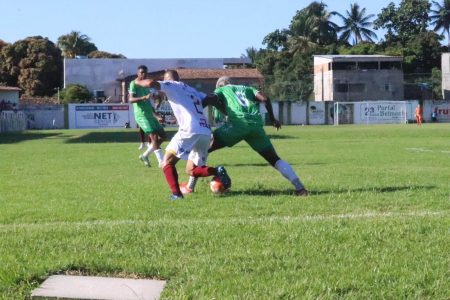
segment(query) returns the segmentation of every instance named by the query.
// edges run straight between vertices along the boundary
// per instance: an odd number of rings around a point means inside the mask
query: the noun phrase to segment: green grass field
[[[138,135],[134,129],[111,131],[33,131],[0,135],[0,299],[25,299],[48,276],[56,274],[74,274],[166,279],[168,283],[162,295],[163,299],[450,299],[450,124],[425,124],[421,127],[414,125],[330,126],[287,126],[278,132],[267,127],[278,154],[291,164],[311,192],[309,197],[294,197],[291,185],[244,143],[212,153],[209,159],[211,165],[225,165],[233,181],[232,191],[224,196],[215,196],[210,192],[207,179],[199,181],[196,193],[181,201],[168,201],[169,190],[162,173],[157,167],[145,168],[138,159]],[[178,168],[182,182],[187,180],[181,161]],[[157,162],[152,155],[153,167]]]

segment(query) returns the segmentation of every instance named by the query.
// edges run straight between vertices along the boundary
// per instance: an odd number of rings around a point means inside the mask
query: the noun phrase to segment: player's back
[[[261,125],[263,124],[262,119],[259,108],[259,102],[257,101],[255,96],[258,91],[255,88],[242,85],[225,85],[227,86],[220,87],[215,90],[216,95],[223,101],[225,101],[228,118],[233,122],[244,122]]]
[[[208,135],[211,133],[209,124],[203,112],[202,99],[206,97],[206,94],[202,93],[182,82],[172,81],[159,81],[162,90],[167,96],[175,116],[179,125],[179,131],[186,136],[190,136],[193,134],[203,134]]]

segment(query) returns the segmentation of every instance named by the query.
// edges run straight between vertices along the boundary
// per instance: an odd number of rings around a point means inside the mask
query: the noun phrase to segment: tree
[[[96,50],[91,52],[87,55],[89,59],[90,58],[110,58],[114,59],[121,58],[126,58],[124,55],[120,54],[115,54],[103,51],[100,51]]]
[[[54,92],[54,88],[61,85],[62,79],[62,64],[61,53],[54,43],[40,36],[35,36],[21,40],[3,47],[0,53],[0,75],[1,81],[8,85],[17,86],[21,88],[25,94],[33,96],[51,96]]]
[[[60,48],[65,58],[74,58],[78,55],[86,56],[93,51],[98,50],[95,44],[91,43],[88,36],[77,31],[73,31],[68,34],[60,36],[57,42],[58,48]]]
[[[426,32],[429,19],[428,13],[430,8],[430,3],[426,0],[402,0],[398,8],[391,2],[387,7],[382,9],[381,13],[377,17],[373,24],[375,29],[384,28],[387,32],[385,36],[387,43],[391,44],[399,41],[404,46],[410,40],[420,33]]]
[[[265,36],[262,42],[263,45],[267,45],[267,49],[271,50],[276,51],[282,50],[286,48],[286,43],[289,35],[289,31],[285,29],[281,30],[281,31],[277,29],[273,32]]]
[[[246,57],[250,59],[251,63],[251,67],[255,67],[255,63],[259,52],[255,47],[249,47],[246,49],[246,53],[241,55],[241,57]]]
[[[443,0],[442,6],[439,2],[433,1],[433,5],[437,8],[431,10],[430,20],[432,21],[431,24],[435,26],[433,31],[437,31],[442,30],[442,33],[446,32],[448,40],[448,45],[450,48],[450,0]]]
[[[61,103],[83,103],[88,101],[92,98],[90,93],[88,89],[83,85],[77,84],[69,84],[63,89],[62,89],[60,93]]]
[[[300,28],[294,28],[299,25],[306,26],[302,29],[306,31],[304,36],[308,37],[313,42],[319,45],[326,45],[337,41],[337,33],[339,26],[332,22],[331,18],[334,13],[327,10],[327,5],[322,2],[321,3],[315,1],[310,4],[304,9],[298,12],[291,22],[291,30],[295,36],[294,30]]]
[[[376,34],[366,27],[372,26],[374,24],[369,20],[375,16],[372,14],[366,15],[366,8],[361,9],[357,3],[355,3],[350,5],[350,12],[348,9],[345,16],[337,12],[333,13],[342,19],[344,26],[339,27],[339,32],[341,32],[340,39],[344,41],[348,41],[352,36],[354,39],[352,44],[357,44],[365,39],[370,42],[377,38]]]

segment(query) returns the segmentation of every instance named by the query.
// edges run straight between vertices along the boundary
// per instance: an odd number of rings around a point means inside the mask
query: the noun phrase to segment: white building
[[[354,101],[377,100],[404,100],[404,95],[402,61],[402,57],[396,57],[380,55],[314,55],[314,92],[316,101]]]
[[[243,65],[251,63],[249,58],[188,58],[186,59],[64,59],[64,88],[69,84],[80,84],[86,86],[88,90],[95,94],[97,90],[103,96],[111,102],[119,102],[123,99],[121,81],[126,77],[137,73],[137,66],[142,65],[147,66],[149,72],[178,68],[217,69],[221,69],[228,65]]]

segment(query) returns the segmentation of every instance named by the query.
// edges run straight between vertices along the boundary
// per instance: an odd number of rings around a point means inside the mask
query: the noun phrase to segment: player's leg
[[[250,146],[257,152],[271,165],[284,177],[294,186],[296,195],[306,196],[308,193],[306,189],[293,169],[290,164],[280,158],[277,154],[270,140],[266,134],[263,128],[255,129],[249,137],[245,139]]]
[[[141,115],[137,117],[136,118],[136,122],[138,125],[141,131],[147,136],[150,134],[152,129],[148,120],[145,116]],[[150,147],[147,147],[146,151],[143,154],[139,155],[139,160],[143,161],[144,165],[149,167],[150,166],[150,162],[148,158],[149,154],[154,150]]]
[[[210,153],[216,150],[226,147],[231,147],[243,139],[242,130],[237,129],[230,123],[226,123],[218,128],[213,132],[213,137],[211,142],[209,146],[208,153]],[[195,190],[195,186],[197,182],[197,178],[190,176],[187,185],[188,189],[192,192]],[[222,175],[225,180],[227,176],[225,168],[224,170],[222,166],[221,172],[226,174]],[[231,179],[229,184],[231,187]]]
[[[138,149],[140,150],[144,149],[145,143],[145,134],[143,130],[138,126],[138,132],[140,141],[140,145]]]
[[[183,198],[183,195],[180,189],[178,179],[178,175],[176,167],[176,163],[178,162],[179,158],[173,153],[169,151],[167,151],[164,157],[163,168],[163,172],[170,189],[172,193],[171,198],[171,200],[176,200],[180,198]]]
[[[173,201],[184,197],[181,191],[179,186],[178,175],[176,168],[176,163],[181,159],[187,159],[187,155],[184,151],[183,140],[178,133],[172,138],[172,139],[167,146],[162,165],[162,169],[166,180],[172,193],[171,198]]]
[[[161,145],[165,137],[165,133],[163,129],[162,128],[160,129],[155,131],[150,134],[149,137],[150,137],[152,142],[151,147],[158,161],[159,167],[161,167],[163,160],[163,153],[161,149]]]
[[[151,141],[151,146],[143,155],[148,161],[148,157],[153,151],[158,161],[158,165],[161,167],[163,159],[163,153],[160,146],[165,138],[165,132],[163,128],[153,116],[151,116],[145,121],[148,134]]]
[[[222,165],[216,168],[206,165],[206,161],[208,156],[208,149],[210,142],[210,136],[201,135],[197,135],[192,138],[195,139],[195,143],[192,148],[190,152],[188,157],[188,161],[186,165],[186,171],[189,176],[190,174],[190,180],[185,189],[188,194],[194,190],[197,178],[201,177],[218,176],[226,189],[231,186],[231,180],[228,175],[225,168]]]

